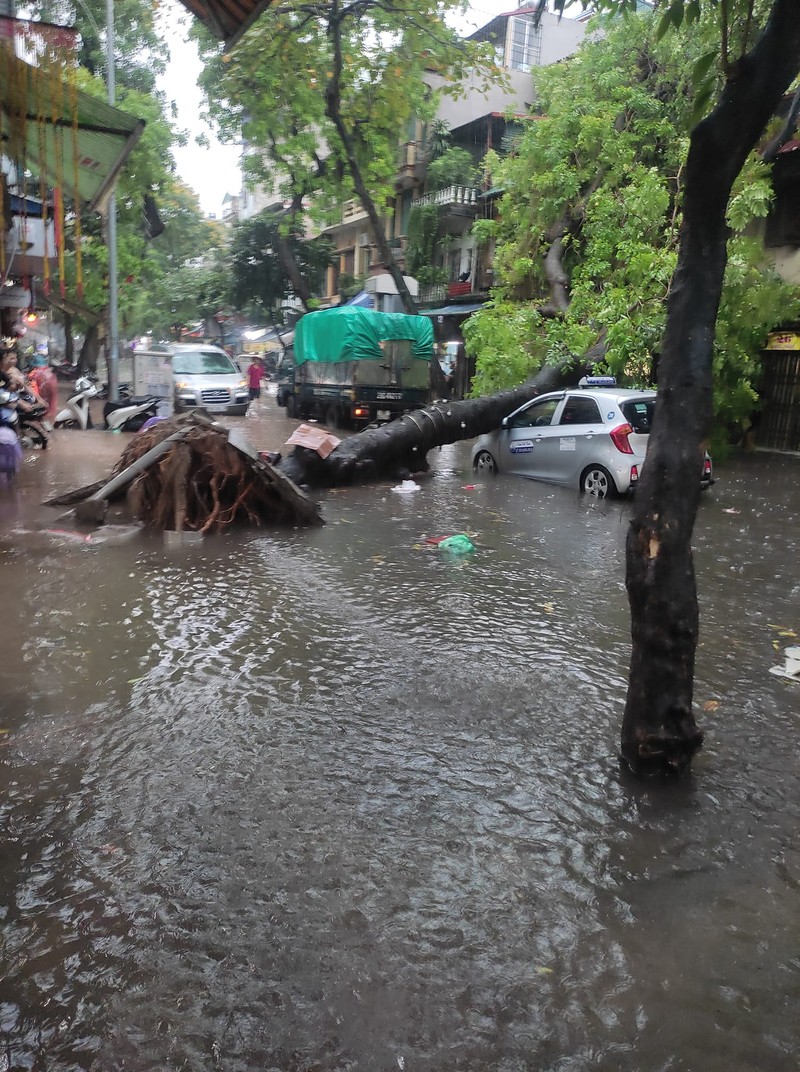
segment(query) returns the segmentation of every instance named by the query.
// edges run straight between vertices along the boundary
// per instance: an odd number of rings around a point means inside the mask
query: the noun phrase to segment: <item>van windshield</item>
[[[233,375],[238,371],[226,354],[213,351],[198,350],[175,353],[172,360],[173,373],[180,375],[206,375],[210,374]]]

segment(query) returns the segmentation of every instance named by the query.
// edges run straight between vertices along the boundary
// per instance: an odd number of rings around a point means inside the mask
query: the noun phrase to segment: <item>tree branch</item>
[[[797,127],[798,117],[800,113],[800,86],[797,87],[785,123],[781,130],[762,152],[762,159],[767,163],[772,163],[777,157],[782,147],[793,137]]]

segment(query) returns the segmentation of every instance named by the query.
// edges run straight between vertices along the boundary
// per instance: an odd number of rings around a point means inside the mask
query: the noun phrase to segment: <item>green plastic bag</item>
[[[454,554],[465,554],[473,552],[477,549],[466,534],[457,534],[439,541],[438,546],[441,549]]]

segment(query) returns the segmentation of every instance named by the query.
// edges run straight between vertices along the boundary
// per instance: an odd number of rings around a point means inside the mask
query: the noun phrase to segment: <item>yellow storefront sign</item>
[[[800,334],[793,332],[771,332],[768,337],[765,349],[770,350],[785,350],[795,351],[800,350]]]

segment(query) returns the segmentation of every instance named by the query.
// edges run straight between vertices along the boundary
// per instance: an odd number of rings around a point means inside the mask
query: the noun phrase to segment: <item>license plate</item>
[[[207,404],[203,407],[210,412],[225,412],[228,408],[227,404],[222,404],[219,403],[215,404]]]
[[[388,409],[378,409],[376,413],[376,419],[381,420],[387,421],[390,419],[391,413]]]

